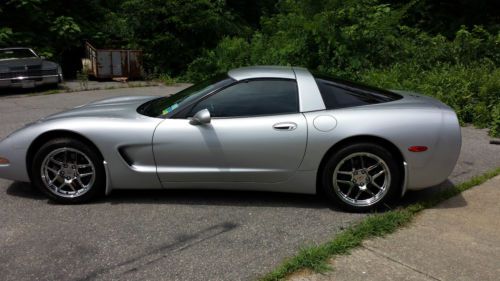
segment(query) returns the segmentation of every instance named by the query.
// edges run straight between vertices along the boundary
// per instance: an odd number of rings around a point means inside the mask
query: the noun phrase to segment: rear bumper
[[[31,76],[21,76],[10,78],[4,78],[0,79],[0,88],[30,88],[48,84],[56,84],[62,82],[63,78],[62,74],[51,74],[53,75]]]
[[[461,148],[461,129],[456,114],[451,110],[443,110],[442,119],[442,125],[440,129],[440,135],[431,156],[428,159],[423,165],[416,166],[409,162],[408,167],[409,171],[407,180],[408,182],[407,190],[418,190],[438,185],[445,181],[453,171],[458,160]]]

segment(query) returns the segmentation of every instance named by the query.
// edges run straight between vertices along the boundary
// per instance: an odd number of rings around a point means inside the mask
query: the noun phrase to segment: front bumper
[[[50,74],[52,75],[29,76],[21,76],[10,78],[4,78],[0,79],[0,88],[31,88],[43,85],[50,84],[57,84],[63,81],[63,77],[62,74]]]
[[[9,164],[0,164],[0,178],[3,178],[18,181],[28,182],[30,181],[26,165],[26,149],[24,148],[17,147],[11,139],[7,138],[0,142],[0,157],[8,159]]]

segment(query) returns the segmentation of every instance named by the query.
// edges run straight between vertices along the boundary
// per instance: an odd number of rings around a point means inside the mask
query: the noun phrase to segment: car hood
[[[101,100],[82,105],[69,110],[54,114],[41,119],[40,121],[44,121],[57,119],[68,118],[88,117],[109,118],[133,118],[144,117],[137,112],[137,108],[142,104],[157,97],[158,96],[133,96],[129,97],[120,97]]]
[[[14,67],[23,67],[27,65],[29,66],[42,65],[43,60],[40,58],[23,58],[19,59],[10,59],[0,60],[0,64],[1,66]]]

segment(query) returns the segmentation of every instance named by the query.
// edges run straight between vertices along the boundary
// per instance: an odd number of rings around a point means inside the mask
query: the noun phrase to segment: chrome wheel
[[[391,184],[391,174],[388,166],[384,160],[375,154],[364,152],[357,152],[349,155],[341,160],[335,168],[333,175],[333,187],[334,191],[342,201],[352,206],[359,207],[364,207],[374,205],[383,198],[387,193]]]
[[[42,180],[48,190],[58,196],[66,198],[73,198],[81,196],[90,190],[95,182],[96,172],[94,165],[88,156],[79,150],[72,148],[63,147],[52,151],[43,159],[41,167],[41,174]]]

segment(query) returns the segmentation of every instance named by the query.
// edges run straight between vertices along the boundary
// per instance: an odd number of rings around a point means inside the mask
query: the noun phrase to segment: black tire
[[[356,143],[342,148],[327,160],[321,175],[321,186],[324,192],[331,201],[337,206],[344,210],[354,212],[364,212],[376,209],[390,201],[397,196],[401,186],[402,172],[400,166],[391,152],[380,145],[372,143]],[[367,167],[368,166],[372,167],[379,163],[377,167],[372,170],[357,168],[361,166]],[[338,171],[336,175],[336,185],[334,188],[334,173],[338,166]],[[374,172],[378,173],[383,170],[377,178],[373,179]],[[351,171],[351,175],[343,175],[345,170]],[[360,193],[359,198],[350,198],[356,194]],[[389,174],[389,180],[380,177]],[[380,189],[374,185],[384,187]],[[382,179],[385,181],[381,184]],[[353,167],[356,169],[354,173]]]
[[[95,151],[85,143],[75,139],[69,138],[56,138],[47,142],[38,149],[34,156],[31,167],[31,177],[32,183],[52,200],[59,203],[68,204],[82,203],[87,202],[95,197],[103,194],[106,181],[103,160],[99,153]],[[74,188],[80,186],[82,194],[73,194],[61,195],[65,190],[69,188],[69,185],[66,186],[58,193],[50,188],[43,176],[42,166],[47,160],[50,154],[58,152],[63,153],[68,149],[69,158],[73,157],[83,161],[83,164],[90,161],[93,167],[81,168],[77,168],[78,177],[80,177],[80,171],[92,173],[94,174],[88,177],[92,180],[80,178],[80,182],[88,181],[85,188],[75,180],[75,184],[70,184]],[[56,182],[60,186],[64,180],[60,175]],[[69,169],[72,164],[71,159],[64,163],[70,163],[65,166]],[[55,177],[56,173],[52,172],[47,175]],[[72,161],[79,164],[77,159]],[[77,167],[75,164],[71,167]],[[72,189],[67,192],[73,192]],[[74,152],[74,156],[70,155]],[[57,168],[52,169],[57,171]],[[62,167],[59,171],[63,170]]]

